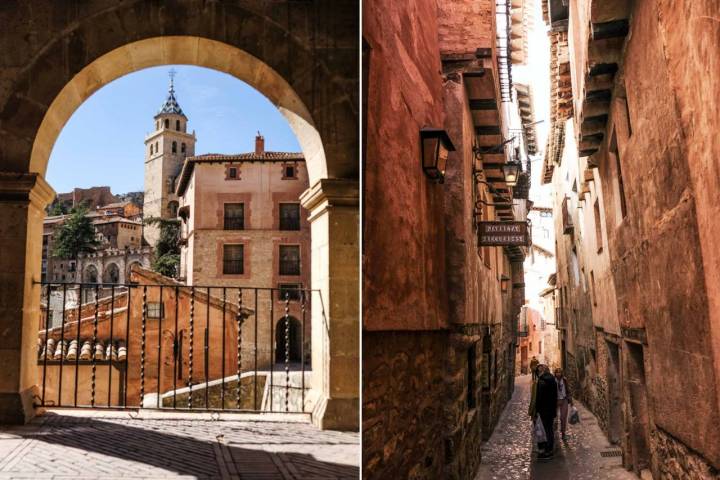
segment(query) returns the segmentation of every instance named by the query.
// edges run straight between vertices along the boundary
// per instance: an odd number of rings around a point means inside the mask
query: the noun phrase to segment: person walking
[[[556,368],[554,374],[557,385],[557,408],[560,418],[561,436],[563,441],[567,440],[566,432],[568,413],[568,406],[572,404],[572,399],[567,380],[564,376],[562,368]]]
[[[533,356],[530,361],[529,366],[532,376],[534,382],[537,378],[537,368],[539,364],[539,361],[536,356]]]
[[[531,393],[530,405],[529,406],[528,413],[533,423],[537,414],[536,407],[537,381],[539,377],[543,372],[545,367],[542,365],[537,364],[531,372],[532,376]]]
[[[539,459],[549,459],[553,457],[554,447],[554,421],[557,411],[557,404],[558,390],[556,379],[547,368],[543,368],[542,372],[539,376],[537,382],[535,404],[535,411],[540,418],[546,433],[546,441],[539,445],[542,451],[538,456]]]

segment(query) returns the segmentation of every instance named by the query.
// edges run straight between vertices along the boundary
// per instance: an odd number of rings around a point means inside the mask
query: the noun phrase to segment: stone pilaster
[[[311,269],[311,287],[321,293],[312,295],[312,366],[313,372],[312,387],[317,399],[312,415],[314,424],[325,429],[359,430],[359,234],[358,181],[341,179],[321,179],[310,187],[300,198],[302,205],[310,212],[312,264]]]
[[[40,175],[32,173],[0,172],[0,289],[0,369],[3,373],[0,377],[0,424],[22,424],[35,415],[34,397],[37,393],[38,374],[37,365],[37,338],[40,313],[39,305],[41,268],[42,242],[42,223],[45,216],[44,209],[56,194]]]

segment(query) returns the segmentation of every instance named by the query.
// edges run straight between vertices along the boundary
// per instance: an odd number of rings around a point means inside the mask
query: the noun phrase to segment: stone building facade
[[[720,146],[711,128],[720,122],[717,94],[720,90],[720,62],[714,53],[720,42],[719,5],[715,2],[658,2],[647,0],[628,2],[575,1],[565,7],[561,1],[544,1],[552,41],[553,123],[543,170],[544,181],[554,185],[557,246],[557,305],[567,371],[576,390],[597,416],[609,439],[622,447],[624,465],[631,470],[658,478],[715,478],[720,467],[720,431],[714,427],[720,418],[718,290],[718,186],[708,179],[715,177]]]
[[[112,193],[110,187],[106,186],[97,186],[99,187],[81,188],[74,188],[72,192],[62,193],[58,194],[53,203],[53,205],[57,203],[61,204],[63,208],[68,211],[74,207],[84,205],[92,211],[98,207],[116,202],[116,198]]]
[[[363,2],[365,99],[364,200],[363,237],[363,461],[365,478],[472,478],[479,465],[481,440],[489,437],[513,389],[517,317],[524,300],[523,260],[527,249],[480,246],[478,239],[479,221],[526,220],[527,177],[514,188],[506,184],[500,167],[516,155],[526,158],[528,146],[525,135],[510,135],[512,128],[525,129],[526,120],[519,111],[507,64],[502,63],[496,38],[496,13],[494,1],[394,2],[380,0]],[[445,130],[453,145],[442,184],[429,178],[422,170],[421,129],[429,127]]]
[[[152,262],[152,248],[142,242],[143,224],[137,218],[143,214],[137,208],[122,206],[123,207],[106,209],[100,208],[88,214],[93,224],[99,244],[94,252],[80,253],[77,260],[53,257],[54,241],[57,230],[68,215],[46,217],[43,223],[42,280],[51,282],[122,283],[128,281],[130,268],[135,264],[148,268]],[[135,219],[126,218],[116,215],[128,213]]]
[[[309,362],[311,332],[309,318],[311,313],[310,270],[310,228],[307,211],[300,204],[299,197],[308,187],[308,175],[302,153],[265,151],[265,138],[258,134],[255,140],[255,151],[233,155],[211,154],[188,157],[178,178],[176,194],[180,204],[178,216],[182,219],[181,280],[188,285],[241,288],[251,287],[276,290],[262,290],[259,297],[246,298],[245,303],[258,309],[258,322],[263,326],[258,342],[266,347],[271,342],[280,362],[284,356],[284,339],[281,335],[286,305],[291,317],[292,362]],[[271,322],[278,336],[271,340]]]

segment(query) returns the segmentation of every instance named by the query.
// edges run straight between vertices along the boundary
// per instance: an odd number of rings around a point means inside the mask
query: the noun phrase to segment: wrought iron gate
[[[154,408],[175,410],[301,412],[305,410],[305,377],[310,368],[309,327],[310,299],[320,293],[293,284],[274,288],[210,286],[186,286],[174,283],[140,284],[101,284],[42,282],[41,311],[38,338],[38,366],[41,378],[39,405],[46,407],[105,408]]]

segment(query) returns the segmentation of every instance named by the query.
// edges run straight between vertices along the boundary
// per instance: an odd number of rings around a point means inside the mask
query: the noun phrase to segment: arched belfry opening
[[[358,429],[359,412],[358,244],[358,180],[357,30],[332,28],[315,14],[315,5],[282,1],[269,11],[261,5],[230,8],[215,5],[204,7],[213,10],[212,15],[197,16],[195,3],[158,1],[139,9],[134,2],[108,5],[98,0],[89,0],[79,13],[70,4],[58,6],[57,21],[43,33],[43,41],[30,45],[20,39],[34,35],[28,11],[15,13],[12,22],[20,27],[8,34],[10,43],[29,45],[0,62],[9,75],[0,87],[0,122],[4,126],[0,146],[0,221],[14,226],[13,238],[6,238],[6,255],[0,256],[0,281],[18,293],[0,313],[0,328],[20,331],[18,338],[33,339],[38,323],[40,291],[40,231],[45,208],[55,194],[44,178],[52,146],[69,117],[91,94],[120,76],[148,67],[172,64],[203,66],[232,75],[263,93],[286,116],[306,158],[310,187],[300,199],[311,220],[312,263],[312,329],[316,337],[312,341],[313,369],[309,384],[314,395],[313,422],[324,428]],[[37,382],[37,345],[21,341],[0,351],[0,361],[9,373],[0,382],[0,423],[22,423],[34,416],[33,397]],[[328,4],[325,13],[345,25],[355,25],[356,9],[339,2]],[[168,29],[169,10],[174,18],[195,18],[194,22],[176,22]],[[231,34],[216,25],[245,25]],[[154,142],[154,156],[171,146]],[[258,42],[257,31],[272,40]],[[184,119],[179,119],[181,133],[187,130]],[[133,28],[118,27],[117,18]],[[341,232],[345,242],[335,243]],[[177,124],[168,122],[171,131]]]

